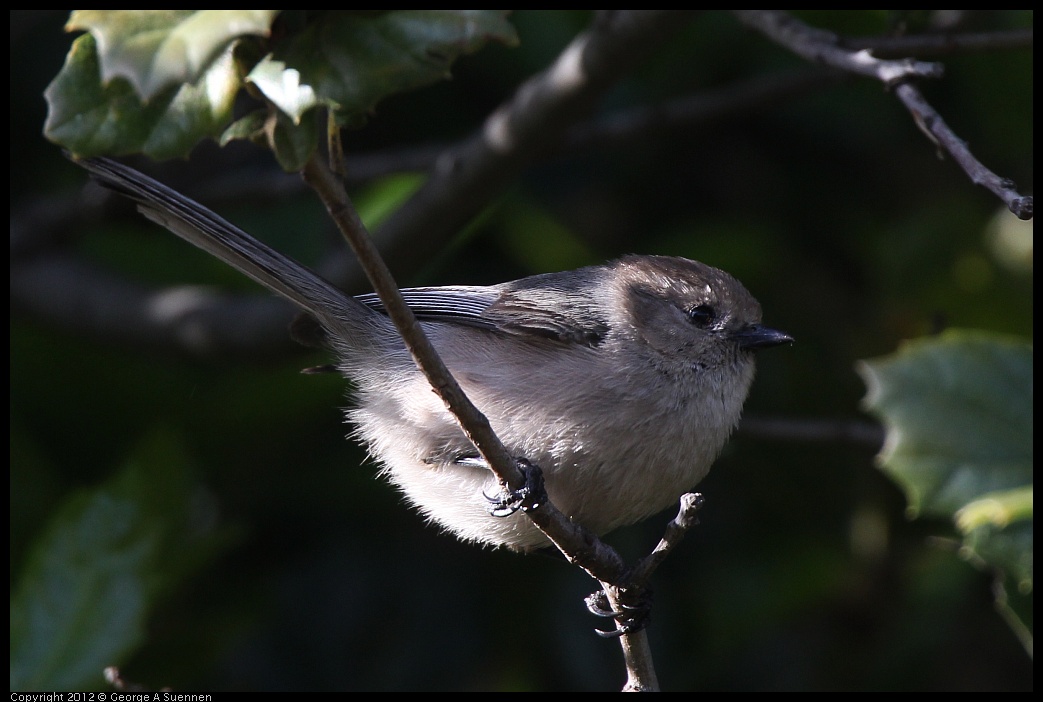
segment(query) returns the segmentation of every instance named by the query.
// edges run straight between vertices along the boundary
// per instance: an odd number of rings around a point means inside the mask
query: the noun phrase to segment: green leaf
[[[219,137],[222,143],[241,137],[257,141],[256,119],[231,125],[233,101],[242,86],[240,69],[268,101],[277,119],[270,122],[266,140],[285,170],[298,170],[314,151],[318,136],[315,123],[304,116],[320,105],[329,108],[339,126],[359,126],[381,98],[449,77],[449,66],[460,56],[477,50],[492,38],[511,45],[519,41],[503,10],[417,10],[377,12],[323,11],[300,26],[288,22],[276,53],[261,59],[261,43],[238,41],[247,36],[268,36],[277,10],[127,11],[78,10],[73,12],[66,29],[89,32],[75,41],[63,67],[44,93],[49,107],[44,131],[47,138],[80,156],[143,153],[155,159],[185,157],[202,137]]]
[[[205,520],[200,525],[199,512],[190,510],[193,495],[187,462],[179,445],[167,435],[158,434],[147,440],[123,469],[103,486],[73,495],[58,509],[31,551],[11,599],[11,654],[10,685],[12,690],[52,690],[93,689],[103,686],[103,668],[121,663],[144,641],[146,620],[159,595],[170,588],[211,554],[215,544]]]
[[[293,124],[290,118],[281,112],[274,111],[275,118],[269,145],[281,167],[288,172],[300,171],[317,148],[319,131],[315,119],[307,119],[298,124]]]
[[[504,11],[486,10],[398,10],[376,14],[328,13],[321,22],[313,22],[270,57],[258,63],[248,77],[266,96],[298,124],[306,111],[320,103],[331,108],[339,124],[352,123],[373,109],[377,102],[388,95],[426,85],[449,77],[449,67],[461,55],[474,52],[492,38],[509,45],[518,44],[517,36]]]
[[[300,72],[292,68],[287,68],[285,63],[268,58],[259,61],[247,77],[276,107],[293,120],[294,124],[299,124],[304,113],[319,104],[315,91],[310,85],[302,83]]]
[[[368,185],[353,197],[353,202],[360,217],[370,229],[375,229],[392,214],[400,208],[426,181],[426,176],[419,173],[399,173],[384,177]]]
[[[144,103],[128,82],[119,78],[102,84],[95,41],[88,33],[75,41],[62,69],[45,91],[48,109],[44,132],[47,138],[80,156],[117,155],[140,152],[159,160],[187,155],[201,138],[219,135],[231,121],[233,102],[240,85],[230,49],[217,58],[196,83],[168,89]]]
[[[586,241],[551,212],[538,206],[527,196],[512,192],[502,199],[497,208],[496,217],[503,222],[502,244],[517,260],[522,262],[532,270],[565,270],[591,264],[598,257]]]
[[[106,85],[116,77],[122,77],[132,85],[143,101],[147,102],[168,89],[185,83],[194,84],[238,37],[250,35],[268,36],[271,24],[279,10],[78,10],[73,12],[66,26],[67,31],[82,30],[90,32],[96,40],[101,71],[101,82]]]
[[[264,133],[264,129],[269,113],[267,108],[260,108],[252,111],[235,121],[223,132],[218,141],[221,146],[225,146],[231,141],[240,139],[266,145],[267,141]]]
[[[884,469],[904,488],[913,517],[922,511],[932,515],[953,516],[961,507],[986,494],[1032,484],[1032,364],[1031,345],[1003,337],[966,331],[951,331],[938,338],[908,343],[895,355],[863,362],[859,370],[869,389],[865,401],[868,410],[883,420],[889,435],[879,459]]]
[[[1032,518],[1033,494],[1029,486],[1012,490],[988,494],[968,504],[956,512],[956,522],[959,529],[964,533],[986,526],[1002,528],[1015,521]]]
[[[1033,370],[1032,345],[1009,337],[965,330],[953,330],[935,338],[910,342],[891,356],[860,362],[858,369],[869,389],[864,403],[867,410],[881,419],[888,435],[877,461],[905,492],[910,516],[925,514],[950,518],[963,538],[962,555],[974,562],[990,564],[1014,580],[1016,593],[1031,594],[1033,579],[1032,538]]]

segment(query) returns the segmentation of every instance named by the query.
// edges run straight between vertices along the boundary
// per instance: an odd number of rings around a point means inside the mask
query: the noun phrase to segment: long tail
[[[106,158],[73,159],[89,171],[101,184],[138,202],[138,209],[143,215],[194,245],[210,253],[272,291],[286,298],[312,315],[330,330],[356,332],[372,323],[373,312],[303,265],[269,247],[193,200],[133,169]]]

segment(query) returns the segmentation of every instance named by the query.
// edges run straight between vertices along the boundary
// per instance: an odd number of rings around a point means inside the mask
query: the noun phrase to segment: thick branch
[[[224,356],[259,358],[284,356],[301,350],[286,333],[295,308],[283,300],[261,295],[230,296],[207,287],[187,285],[149,288],[107,271],[75,255],[51,252],[44,256],[22,258],[10,267],[11,309],[22,318],[109,343],[166,352],[179,352],[202,358]]]
[[[578,125],[568,132],[568,150],[610,148],[621,142],[630,141],[674,129],[692,130],[699,127],[745,115],[756,114],[782,102],[838,83],[842,77],[837,72],[821,70],[804,71],[781,75],[761,76],[719,89],[686,96],[658,104],[619,110],[596,121]]]
[[[590,28],[576,37],[548,69],[524,82],[509,101],[492,113],[474,136],[440,154],[429,180],[375,232],[385,257],[410,271],[431,260],[447,239],[468,223],[527,168],[561,146],[568,130],[588,115],[611,87],[685,24],[689,14],[685,11],[605,11]],[[342,280],[353,277],[354,260],[343,258],[335,279]]]
[[[684,23],[689,14],[675,11],[625,11],[608,13],[569,45],[552,67],[526,82],[473,136],[449,148],[428,147],[352,160],[350,177],[435,164],[426,185],[383,225],[377,236],[386,259],[395,261],[396,270],[414,271],[429,260],[459,228],[490,203],[526,167],[567,145],[566,133],[590,111],[607,89]],[[73,232],[80,215],[60,221],[52,215],[63,208],[46,207],[48,224],[34,217],[22,224],[12,217],[11,295],[13,307],[57,327],[82,329],[85,318],[96,325],[91,331],[95,336],[130,340],[142,345],[178,348],[189,354],[208,358],[248,354],[248,347],[238,341],[245,338],[264,345],[256,351],[262,354],[291,352],[284,333],[292,314],[287,306],[266,296],[226,296],[196,288],[190,315],[159,320],[143,314],[127,315],[106,314],[105,305],[118,300],[120,309],[146,310],[154,297],[166,297],[171,292],[126,284],[110,292],[116,280],[92,265],[74,265],[63,254],[60,261],[43,261],[50,253],[41,242],[40,231]],[[364,277],[353,256],[339,251],[324,262],[319,272],[350,290],[359,288]],[[30,275],[56,265],[76,273],[61,290],[40,290]],[[233,194],[243,181],[235,178],[216,185],[217,196]],[[282,191],[286,181],[269,179],[264,186]],[[92,314],[71,316],[70,310],[90,309]],[[35,259],[28,261],[17,254],[32,251]]]

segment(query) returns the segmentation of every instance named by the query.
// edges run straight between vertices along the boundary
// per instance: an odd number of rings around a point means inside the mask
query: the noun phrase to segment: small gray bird
[[[704,478],[736,425],[754,376],[754,350],[793,342],[788,334],[761,325],[761,307],[740,282],[720,269],[678,257],[631,255],[603,265],[540,275],[489,286],[455,286],[406,289],[401,292],[450,371],[476,407],[483,412],[510,453],[542,468],[549,499],[572,520],[600,534],[641,520],[669,506]],[[136,171],[108,159],[77,160],[102,184],[137,201],[142,214],[299,306],[319,324],[343,374],[355,382],[354,404],[345,414],[385,475],[423,515],[467,541],[527,550],[550,544],[524,513],[493,517],[488,496],[500,491],[496,479],[417,367],[375,295],[349,296],[302,265],[273,250],[199,204]]]

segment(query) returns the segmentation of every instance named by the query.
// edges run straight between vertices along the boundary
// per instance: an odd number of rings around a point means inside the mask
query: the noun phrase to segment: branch
[[[680,497],[680,509],[677,516],[668,524],[660,541],[650,554],[644,558],[619,581],[612,583],[602,582],[602,588],[610,609],[616,612],[626,612],[628,595],[636,593],[639,600],[648,595],[647,584],[655,570],[663,563],[668,555],[680,542],[691,527],[698,523],[697,512],[704,500],[700,493],[686,493]],[[622,691],[655,691],[659,689],[645,628],[631,632],[617,623],[617,631],[624,654],[628,679]]]
[[[704,503],[704,497],[699,493],[686,493],[680,497],[680,508],[678,513],[672,521],[668,524],[660,541],[650,554],[640,561],[630,574],[628,585],[642,587],[649,582],[653,573],[665,560],[667,556],[681,541],[687,533],[689,529],[698,523],[697,513]]]
[[[1029,28],[1009,31],[925,34],[902,36],[867,37],[861,38],[839,38],[840,46],[854,51],[867,50],[879,58],[886,58],[911,55],[947,55],[970,52],[1032,48],[1033,42],[1033,30]]]
[[[972,182],[988,189],[1003,201],[1014,215],[1023,220],[1033,219],[1033,196],[1021,196],[1012,180],[998,176],[977,160],[967,147],[966,142],[959,138],[924,98],[916,87],[906,82],[895,87],[896,94],[913,116],[916,123],[934,143],[947,151],[957,163],[970,177]]]
[[[75,255],[64,253],[51,253],[47,256],[23,258],[10,267],[11,309],[15,314],[55,328],[105,342],[166,352],[173,350],[204,358],[229,356],[258,358],[283,356],[300,352],[301,347],[292,341],[286,331],[294,312],[293,306],[283,300],[261,295],[235,296],[221,294],[208,287],[187,285],[149,288],[113,274]]]
[[[522,84],[510,100],[491,114],[477,133],[440,154],[427,182],[374,233],[386,258],[407,270],[416,270],[431,260],[447,240],[468,223],[513,182],[524,169],[562,147],[569,129],[586,118],[609,89],[684,25],[690,13],[677,11],[629,11],[607,11],[599,15],[591,28],[581,33],[565,48],[551,66]],[[355,278],[357,262],[345,255],[338,263],[334,280]]]
[[[936,78],[942,75],[941,64],[920,62],[912,59],[888,60],[875,58],[868,50],[853,51],[843,48],[837,35],[827,31],[811,27],[782,11],[749,11],[733,11],[743,23],[761,32],[780,45],[800,56],[847,72],[873,77],[895,90],[896,94],[911,113],[918,126],[937,145],[948,151],[975,184],[986,187],[1004,202],[1012,213],[1022,220],[1031,219],[1033,214],[1033,197],[1020,195],[1012,181],[998,176],[989,170],[972,155],[965,142],[956,136],[910,81],[916,78]]]
[[[457,419],[465,433],[502,484],[519,491],[525,483],[515,459],[498,439],[485,416],[470,402],[437,354],[406,303],[342,185],[320,158],[312,157],[303,171],[304,179],[318,194],[341,232],[346,238],[417,364],[436,392]],[[625,567],[620,556],[589,531],[573,523],[547,499],[525,512],[571,562],[580,566],[596,579],[616,582],[624,575]]]
[[[578,125],[569,131],[567,146],[569,150],[610,148],[622,142],[648,138],[650,134],[675,129],[691,129],[748,114],[755,114],[775,104],[836,84],[842,78],[834,72],[815,70],[780,75],[762,76],[716,90],[686,96],[658,104],[619,110],[596,121]]]
[[[624,692],[654,692],[659,691],[659,685],[645,628],[635,632],[620,636],[620,642],[626,664],[627,680],[622,690]],[[613,587],[606,587],[605,591],[611,605],[618,608],[621,604]]]
[[[376,237],[386,259],[395,261],[396,270],[414,271],[425,265],[464,224],[484,208],[528,166],[567,146],[570,132],[614,83],[683,24],[689,13],[673,11],[624,11],[605,14],[589,29],[575,38],[550,68],[526,82],[474,135],[448,148],[431,145],[414,149],[364,155],[352,161],[349,177],[353,180],[399,170],[432,167],[427,183],[382,226]],[[83,212],[47,203],[42,218],[31,213],[11,217],[11,306],[53,327],[83,331],[97,338],[114,338],[150,348],[177,349],[194,356],[208,358],[285,354],[295,351],[284,333],[293,313],[291,307],[266,295],[222,295],[203,288],[192,289],[192,304],[173,315],[157,318],[145,313],[157,298],[178,298],[183,289],[153,289],[124,283],[96,266],[82,263],[62,253],[51,261],[43,243],[76,230]],[[339,250],[325,260],[319,272],[348,290],[360,289],[365,276],[349,253]],[[214,178],[216,197],[240,195],[242,183],[257,180],[252,178]],[[53,275],[56,268],[71,276],[62,286],[44,288],[34,275]],[[294,187],[292,179],[263,178],[268,193],[281,194]],[[109,311],[109,304],[116,304],[119,314]]]
[[[811,27],[782,11],[739,11],[733,12],[744,24],[759,31],[777,43],[803,58],[848,72],[875,78],[889,85],[915,77],[938,78],[944,73],[941,64],[916,61],[911,59],[893,60],[884,60],[873,57],[867,50],[854,52],[840,47],[838,36],[831,32]]]
[[[742,435],[754,438],[811,443],[822,443],[829,442],[862,445],[875,451],[881,450],[886,432],[880,425],[872,422],[826,419],[789,419],[754,417],[748,416],[743,418],[738,430]]]
[[[506,483],[516,490],[523,486],[522,475],[515,465],[512,457],[494,435],[487,419],[467,398],[438,355],[418,323],[412,311],[404,301],[392,276],[373,243],[369,234],[354,208],[343,185],[320,159],[314,156],[308,162],[302,172],[305,181],[320,197],[338,228],[347,240],[411,354],[433,388],[460,423],[465,432],[502,483]]]
[[[676,129],[692,129],[753,113],[838,83],[842,77],[834,72],[820,71],[802,71],[783,75],[759,76],[725,87],[667,100],[659,104],[619,109],[595,120],[577,120],[558,143],[541,146],[536,150],[543,155],[527,164],[546,161],[555,156],[614,146],[624,142],[647,138],[649,134]],[[445,177],[445,172],[436,169],[445,154],[459,152],[481,135],[477,133],[454,144],[436,143],[368,151],[352,151],[349,166],[343,180],[347,186],[360,186],[386,176],[407,172],[430,172],[433,179]],[[196,180],[191,184],[200,192],[206,192],[209,202],[241,202],[245,199],[267,199],[290,196],[303,188],[302,180],[287,178],[281,170],[268,177],[251,167],[215,174],[201,185]],[[341,281],[349,290],[364,284],[361,274],[357,278]],[[411,270],[398,259],[387,259],[396,262],[396,269]],[[538,110],[541,105],[529,103],[519,109]]]

